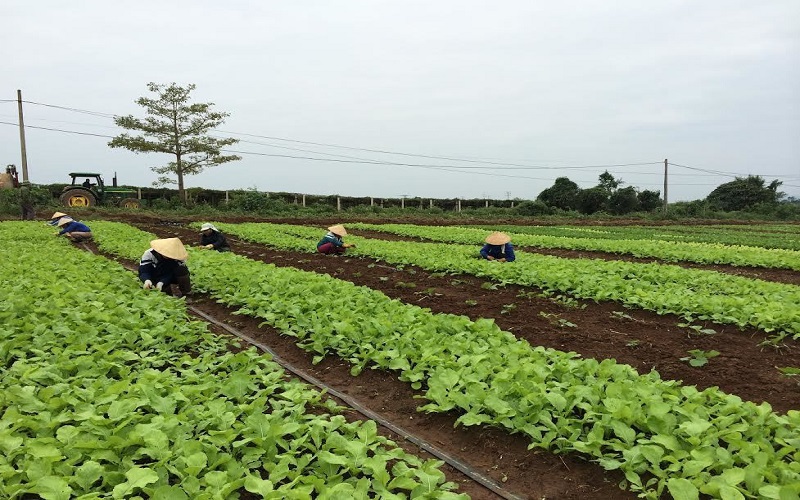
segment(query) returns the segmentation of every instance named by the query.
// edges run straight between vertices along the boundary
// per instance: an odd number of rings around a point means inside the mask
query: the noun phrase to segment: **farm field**
[[[322,274],[376,290],[403,303],[424,307],[432,313],[463,315],[476,322],[489,317],[503,330],[536,346],[577,353],[584,359],[611,359],[632,366],[643,376],[656,369],[662,380],[680,380],[701,390],[717,387],[726,394],[757,403],[768,403],[782,422],[789,434],[779,437],[789,443],[783,463],[797,474],[797,431],[800,388],[796,377],[784,375],[777,367],[800,367],[800,360],[790,313],[784,326],[762,330],[755,325],[738,326],[664,312],[660,314],[610,300],[596,301],[576,298],[566,292],[506,283],[467,273],[444,272],[375,257],[358,252],[346,257],[325,257],[310,251],[327,224],[316,221],[292,221],[298,225],[315,228],[306,248],[288,240],[278,249],[268,241],[246,241],[234,235],[237,220],[228,220],[223,226],[236,253],[260,262]],[[637,481],[606,460],[602,469],[590,454],[569,452],[557,456],[539,449],[527,450],[528,437],[485,426],[452,427],[463,412],[454,409],[432,414],[418,413],[420,390],[398,381],[396,374],[381,370],[364,370],[354,378],[351,371],[355,357],[328,353],[316,365],[320,351],[309,353],[298,348],[294,339],[277,334],[292,325],[292,321],[275,331],[250,314],[236,314],[235,300],[224,306],[204,294],[192,304],[280,349],[284,356],[346,393],[350,393],[434,442],[452,450],[522,498],[632,498],[636,494],[618,488],[617,483]],[[196,242],[198,232],[188,222],[125,218],[128,223],[160,237],[178,236],[188,244]],[[770,281],[778,285],[776,310],[799,310],[793,294],[799,273],[792,269],[771,270]],[[738,463],[721,483],[712,481],[707,495],[731,499],[746,491],[744,478],[737,480],[747,467]],[[659,487],[665,497],[692,498],[692,490],[674,473],[672,484],[665,480]],[[371,229],[367,231],[350,230],[357,237],[386,241],[411,242],[409,238]],[[229,262],[194,252],[189,266],[224,268]],[[717,265],[707,267],[726,273],[756,276],[766,268]],[[797,494],[789,487],[762,486],[759,494],[768,498]],[[475,498],[496,498],[493,493],[473,487],[469,492]],[[701,367],[699,357],[691,352],[720,352]],[[116,257],[128,263],[143,252],[140,243],[130,254]],[[218,278],[193,268],[199,284]],[[746,471],[752,494],[760,490],[750,468]],[[98,241],[102,248],[104,225],[97,223]],[[694,467],[706,468],[705,458],[697,456]],[[597,253],[592,256],[613,261],[615,256]],[[655,482],[642,487],[652,497]],[[536,249],[524,247],[524,252],[534,254]],[[210,290],[223,301],[220,290]]]
[[[433,498],[468,498],[453,492],[457,485],[445,481],[440,462],[409,454],[377,432],[375,422],[345,419],[342,408],[302,383],[288,378],[282,369],[268,358],[208,331],[205,324],[187,317],[184,303],[161,294],[142,292],[135,277],[114,262],[52,238],[52,231],[39,223],[0,223],[0,240],[8,252],[0,274],[2,387],[0,398],[0,495],[4,498],[66,499],[71,498],[238,498],[240,493],[260,498],[332,498],[429,496]],[[94,286],[77,277],[91,275]]]

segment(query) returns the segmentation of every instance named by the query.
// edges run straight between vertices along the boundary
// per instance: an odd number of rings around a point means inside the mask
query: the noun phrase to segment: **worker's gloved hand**
[[[164,284],[163,282],[158,282],[156,285],[156,289],[160,291],[162,291]]]
[[[147,290],[152,289],[153,285],[151,280],[145,280],[143,283],[143,289]]]
[[[209,245],[205,245],[204,248],[209,249],[213,249],[213,244],[207,244]]]

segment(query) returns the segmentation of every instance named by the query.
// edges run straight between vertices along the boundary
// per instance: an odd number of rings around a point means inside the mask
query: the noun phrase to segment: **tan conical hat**
[[[53,219],[65,217],[67,216],[67,214],[60,212],[55,212],[51,217],[51,219]]]
[[[160,254],[168,258],[182,261],[188,259],[188,254],[183,244],[179,238],[167,238],[165,239],[158,239],[150,241],[151,248]]]
[[[344,236],[347,235],[347,232],[343,225],[336,225],[326,228],[333,233],[340,236]]]
[[[75,220],[68,216],[65,217],[63,217],[58,220],[57,225],[59,227],[63,226]]]
[[[507,234],[500,232],[492,232],[485,240],[485,242],[491,245],[503,245],[510,242],[511,238]]]

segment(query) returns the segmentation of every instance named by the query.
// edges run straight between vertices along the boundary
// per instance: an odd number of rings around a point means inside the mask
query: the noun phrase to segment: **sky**
[[[614,1],[567,0],[558,2],[449,0],[247,1],[104,1],[4,0],[0,13],[0,147],[0,163],[21,166],[16,91],[22,90],[29,177],[32,183],[68,182],[69,171],[97,171],[126,185],[150,186],[158,177],[150,168],[170,162],[168,154],[141,154],[107,147],[108,137],[120,134],[112,115],[144,116],[135,99],[149,94],[147,82],[195,84],[194,101],[215,103],[214,109],[231,115],[214,134],[242,139],[230,149],[244,152],[240,161],[217,166],[186,179],[187,187],[383,197],[533,199],[559,177],[566,176],[583,188],[593,187],[606,169],[626,186],[663,191],[665,158],[668,162],[668,201],[702,200],[718,185],[749,174],[782,181],[781,192],[800,198],[800,2],[796,0]]]

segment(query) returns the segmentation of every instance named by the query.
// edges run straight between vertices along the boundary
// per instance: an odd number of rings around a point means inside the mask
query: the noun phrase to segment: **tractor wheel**
[[[130,209],[138,209],[142,206],[139,200],[134,198],[125,198],[119,201],[119,207]]]
[[[97,197],[90,191],[85,189],[78,188],[74,189],[71,189],[61,194],[60,200],[65,207],[92,207],[97,205]]]

